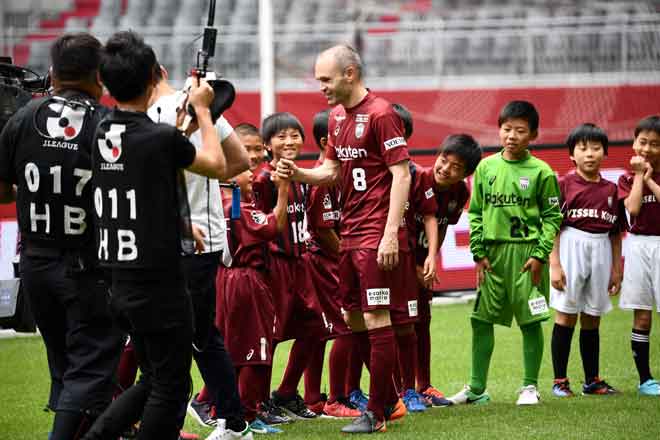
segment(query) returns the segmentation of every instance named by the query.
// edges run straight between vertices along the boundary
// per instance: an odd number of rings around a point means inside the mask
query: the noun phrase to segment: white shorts
[[[610,311],[612,307],[608,292],[612,262],[611,242],[607,233],[598,234],[586,232],[575,228],[567,227],[560,232],[560,261],[566,277],[566,284],[563,292],[551,287],[550,292],[550,306],[556,310],[568,314],[585,313],[592,316],[600,316]]]
[[[660,312],[660,236],[653,236],[628,234],[626,246],[624,254],[625,258],[624,273],[619,306],[623,309],[653,310],[654,303],[657,311]]]

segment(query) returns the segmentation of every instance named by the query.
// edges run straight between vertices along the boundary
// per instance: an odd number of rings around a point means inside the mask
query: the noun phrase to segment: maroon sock
[[[289,356],[287,366],[280,385],[277,392],[280,396],[286,399],[294,397],[297,393],[297,388],[304,371],[307,367],[309,359],[309,353],[313,351],[314,345],[318,343],[314,338],[307,338],[305,339],[296,339],[293,344]]]
[[[317,341],[309,355],[309,359],[307,367],[304,372],[304,383],[305,387],[304,396],[304,400],[305,404],[310,405],[317,403],[321,400],[321,394],[320,390],[325,351],[326,345],[326,341]]]
[[[268,388],[267,379],[269,375],[268,370],[273,369],[268,365],[247,365],[240,368],[238,374],[238,384],[241,403],[244,409],[245,420],[250,424],[256,417],[257,409],[260,402],[268,398]]]
[[[203,402],[207,402],[211,401],[211,396],[205,384],[199,392],[197,397],[197,401]]]
[[[339,398],[349,395],[345,392],[345,386],[352,348],[352,335],[341,335],[334,340],[329,357],[329,391],[328,402],[333,403]],[[360,366],[361,369],[361,361]]]
[[[353,390],[360,389],[361,377],[362,369],[364,364],[359,349],[359,339],[362,334],[367,335],[367,343],[368,341],[368,336],[366,332],[360,333],[353,333],[347,336],[349,348],[348,367],[346,374],[344,392],[345,396],[348,396]]]
[[[395,362],[393,366],[393,383],[395,388],[395,392],[399,393],[403,391],[403,377],[400,363],[399,359],[400,355],[400,352],[398,348],[398,341],[396,346],[395,344]],[[395,333],[395,339],[397,339],[396,331]]]
[[[384,420],[384,410],[385,406],[391,398],[391,393],[394,388],[392,379],[392,375],[395,358],[395,340],[394,333],[391,326],[369,330],[368,333],[371,347],[370,368],[371,375],[370,378],[369,399],[367,407],[375,416],[379,420]]]
[[[430,377],[430,362],[431,348],[430,325],[430,320],[423,320],[415,324],[415,328],[417,336],[417,366],[416,373],[417,391],[420,392],[424,391],[431,386]]]
[[[138,368],[137,358],[132,344],[130,342],[124,346],[120,359],[117,372],[118,380],[118,386],[113,397],[115,398],[118,396],[124,391],[134,384]]]
[[[418,340],[414,329],[410,329],[413,330],[405,334],[396,334],[396,338],[398,350],[398,364],[400,368],[400,375],[395,377],[398,379],[400,377],[404,391],[410,389],[415,389],[415,377],[417,358],[417,346]]]

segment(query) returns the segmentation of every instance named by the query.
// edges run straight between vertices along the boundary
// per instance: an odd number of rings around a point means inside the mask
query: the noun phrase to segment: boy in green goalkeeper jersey
[[[517,405],[538,404],[539,396],[536,386],[543,353],[543,333],[540,323],[550,317],[547,302],[549,291],[549,271],[546,263],[562,221],[559,203],[560,192],[556,176],[548,164],[530,154],[527,145],[537,137],[539,117],[533,104],[523,101],[512,101],[502,108],[498,121],[502,151],[481,161],[474,174],[473,187],[469,210],[470,232],[470,247],[477,267],[478,296],[471,316],[472,334],[472,371],[470,384],[449,399],[455,404],[484,403],[490,400],[486,387],[489,365],[494,346],[494,324],[510,326],[514,315],[521,330],[523,338],[524,368],[523,386],[519,393]]]

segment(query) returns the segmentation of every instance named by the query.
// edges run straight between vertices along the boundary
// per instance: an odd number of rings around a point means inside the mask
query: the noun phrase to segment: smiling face
[[[451,153],[447,154],[441,153],[437,158],[433,167],[435,184],[439,188],[446,188],[464,179],[466,167],[465,161],[461,159],[458,155]]]
[[[660,133],[650,130],[642,130],[636,137],[633,144],[633,149],[636,154],[644,158],[653,168],[654,172],[660,172]]]
[[[525,157],[530,142],[537,138],[537,133],[530,130],[528,120],[517,118],[512,118],[504,121],[500,127],[499,134],[501,145],[504,149],[503,155],[505,159],[512,160],[518,160]]]
[[[597,178],[600,168],[601,163],[604,157],[604,149],[601,142],[593,141],[579,141],[575,146],[573,153],[570,157],[575,163],[577,171],[580,175],[588,180],[592,180]]]
[[[249,163],[249,167],[251,171],[254,171],[265,158],[265,148],[262,141],[260,136],[252,134],[239,134],[239,138],[246,149],[248,153]]]
[[[333,106],[340,104],[344,104],[349,101],[352,89],[350,78],[354,73],[354,68],[350,66],[342,70],[334,57],[327,54],[323,54],[318,57],[315,66],[315,77],[319,83],[320,90],[326,98],[328,105]]]
[[[303,146],[303,138],[299,130],[295,128],[285,128],[276,133],[270,138],[268,146],[273,154],[273,161],[276,162],[282,158],[291,160],[295,160]]]

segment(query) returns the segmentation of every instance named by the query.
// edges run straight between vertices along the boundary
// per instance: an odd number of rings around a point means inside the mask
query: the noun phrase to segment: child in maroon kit
[[[314,419],[317,415],[306,407],[302,398],[297,392],[297,386],[309,362],[311,353],[321,337],[327,333],[324,327],[319,302],[311,282],[303,256],[307,251],[308,232],[306,211],[309,187],[298,182],[290,182],[288,186],[287,227],[268,245],[271,250],[268,271],[276,317],[274,339],[275,344],[290,339],[295,340],[290,352],[288,364],[280,385],[266,405],[295,419]],[[294,115],[284,112],[270,115],[262,122],[262,137],[273,158],[272,162],[264,162],[256,171],[253,183],[255,206],[266,213],[272,212],[274,204],[275,187],[272,181],[276,164],[281,158],[294,160],[302,148],[304,137],[303,127]]]
[[[268,379],[271,375],[272,361],[273,326],[275,314],[271,293],[265,273],[268,256],[267,243],[275,239],[286,226],[288,190],[289,182],[275,177],[273,182],[277,189],[276,203],[271,213],[267,214],[254,208],[248,201],[252,199],[252,190],[251,186],[252,172],[248,170],[234,178],[241,190],[240,217],[232,218],[232,198],[224,198],[225,219],[229,219],[228,241],[232,259],[231,267],[224,268],[222,276],[218,278],[220,295],[217,304],[217,323],[224,336],[227,348],[236,367],[240,398],[245,412],[245,418],[253,432],[263,434],[281,432],[257,418],[258,404],[268,398],[269,386]]]

